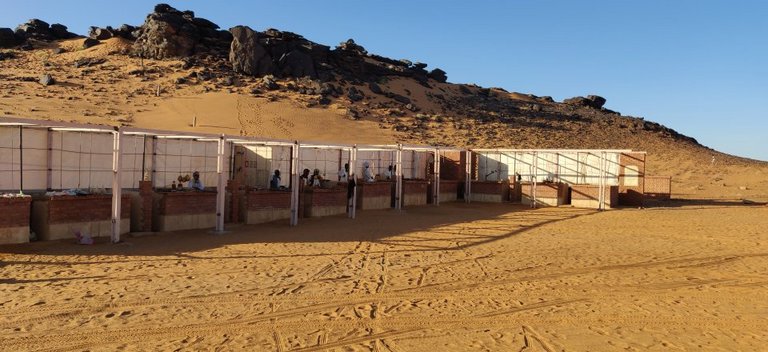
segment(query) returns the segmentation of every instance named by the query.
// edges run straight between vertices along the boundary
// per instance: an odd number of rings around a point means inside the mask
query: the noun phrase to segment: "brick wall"
[[[107,220],[111,219],[112,195],[88,195],[86,196],[53,196],[42,198],[48,201],[48,216],[50,224],[76,222],[83,222]],[[124,195],[121,199],[121,219],[130,219],[130,198]]]
[[[377,182],[373,183],[359,183],[357,186],[357,193],[359,197],[374,197],[391,196],[393,184],[395,183],[391,182]]]
[[[17,197],[15,198],[0,198],[0,228],[4,228],[25,226],[29,226],[30,222],[31,203],[32,197]]]
[[[279,208],[284,208],[289,209],[291,202],[291,192],[285,191],[258,191],[249,191],[246,196],[247,198],[247,210],[255,210]]]
[[[152,181],[139,181],[139,194],[141,198],[141,223],[140,227],[141,231],[146,232],[150,232],[152,228],[152,221],[153,217],[152,214],[153,192]]]
[[[347,189],[317,189],[309,188],[304,191],[306,196],[307,205],[314,206],[347,206]]]
[[[454,193],[458,194],[458,189],[460,181],[454,180],[443,180],[441,177],[440,184],[440,193]]]
[[[564,198],[568,188],[568,185],[561,183],[537,183],[535,188],[537,198]],[[521,184],[521,193],[527,196],[532,197],[531,190],[531,184],[526,182]]]
[[[671,176],[645,176],[645,187],[644,196],[648,198],[664,200],[669,200],[671,197]]]
[[[440,165],[440,174],[441,179],[452,180],[460,180],[464,178],[464,172],[465,174],[464,165],[462,162],[462,152],[454,151],[456,152],[441,152]]]
[[[216,200],[217,194],[214,192],[198,192],[191,191],[187,192],[158,192],[161,196],[158,209],[158,215],[172,215],[195,214],[216,213]]]
[[[424,180],[403,180],[403,194],[424,194],[426,200],[427,190],[429,185],[428,181]]]

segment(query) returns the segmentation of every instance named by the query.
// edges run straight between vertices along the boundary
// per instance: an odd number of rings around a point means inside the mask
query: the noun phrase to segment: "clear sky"
[[[661,123],[720,151],[768,161],[768,0],[629,0],[575,1],[571,0],[483,1],[479,0],[375,1],[315,1],[200,1],[166,1],[180,10],[189,9],[226,29],[242,23],[260,31],[270,27],[298,33],[313,41],[333,46],[351,37],[373,54],[424,62],[447,71],[450,83],[470,83],[527,93],[552,96],[557,100],[579,95],[596,94],[607,98],[607,108]],[[158,1],[53,1],[5,1],[0,17],[0,27],[14,27],[30,18],[39,18],[51,23],[62,23],[78,34],[86,34],[89,26],[140,24]]]

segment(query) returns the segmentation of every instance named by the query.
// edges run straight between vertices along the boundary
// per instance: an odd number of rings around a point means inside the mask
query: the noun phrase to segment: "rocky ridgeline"
[[[77,37],[77,35],[68,31],[67,27],[61,24],[56,24],[50,25],[46,22],[38,19],[32,19],[27,22],[18,26],[15,31],[8,28],[0,28],[0,48],[7,48],[25,44],[30,39],[45,41],[49,41],[65,39],[71,39]]]

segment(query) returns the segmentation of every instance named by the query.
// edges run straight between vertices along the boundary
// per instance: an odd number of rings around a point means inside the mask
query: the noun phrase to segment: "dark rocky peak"
[[[50,41],[64,39],[69,39],[77,37],[77,35],[68,31],[66,26],[59,24],[50,25],[46,22],[38,19],[31,19],[25,23],[18,26],[15,31],[15,35],[22,40],[31,39]]]
[[[587,107],[595,109],[601,109],[606,102],[606,99],[600,96],[594,95],[589,95],[586,97],[579,96],[563,100],[563,103],[567,105]]]
[[[355,54],[361,56],[366,56],[369,54],[365,48],[358,44],[352,39],[348,39],[348,40],[339,44],[336,48],[336,50]]]
[[[132,31],[132,36],[136,36],[134,47],[135,53],[144,57],[160,59],[169,58],[187,57],[197,53],[206,52],[223,53],[224,49],[229,47],[231,36],[230,32],[218,30],[219,26],[208,20],[196,17],[193,11],[180,11],[166,4],[159,4],[155,6],[154,12],[148,15],[143,25],[136,31]]]

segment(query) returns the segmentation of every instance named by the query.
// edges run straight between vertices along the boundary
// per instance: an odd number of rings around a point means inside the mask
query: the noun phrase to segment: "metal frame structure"
[[[607,155],[610,153],[630,153],[634,151],[623,149],[515,149],[493,148],[479,148],[477,149],[471,149],[467,151],[467,187],[471,186],[471,163],[470,159],[472,153],[482,154],[485,153],[531,153],[533,156],[533,169],[531,187],[531,192],[532,198],[531,207],[535,209],[537,205],[536,198],[536,190],[537,182],[539,153],[587,153],[599,156],[598,181],[598,209],[603,211],[606,207],[606,196],[605,187],[607,183],[606,177],[607,173]],[[471,192],[468,191],[464,194],[471,195]],[[558,170],[560,165],[558,164]]]

